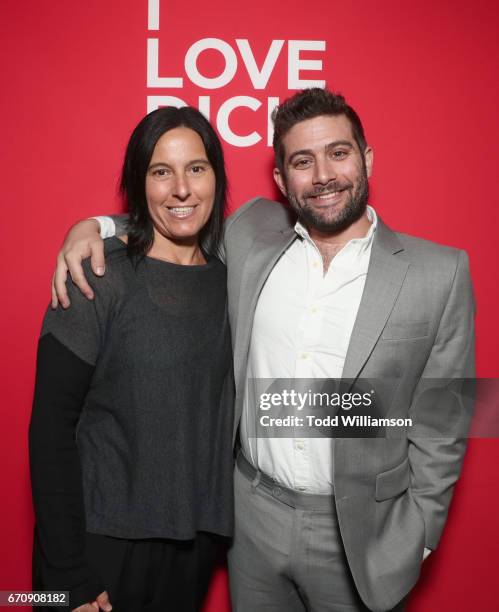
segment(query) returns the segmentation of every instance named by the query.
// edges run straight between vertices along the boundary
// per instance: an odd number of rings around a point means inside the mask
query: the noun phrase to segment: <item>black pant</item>
[[[226,540],[212,534],[199,532],[195,540],[188,541],[160,539],[132,540],[115,538],[94,534],[87,534],[87,553],[88,561],[105,586],[114,612],[197,612],[202,609],[203,601],[209,586],[211,576],[217,560]],[[48,608],[36,608],[42,612],[48,612]],[[56,611],[64,610],[60,608],[49,608]]]

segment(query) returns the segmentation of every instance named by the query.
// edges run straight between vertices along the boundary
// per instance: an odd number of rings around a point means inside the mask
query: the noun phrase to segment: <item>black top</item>
[[[113,238],[106,241],[106,275],[99,279],[92,274],[88,260],[83,265],[96,297],[88,301],[69,280],[70,309],[47,310],[39,345],[37,379],[30,435],[30,448],[34,503],[40,542],[55,564],[77,567],[82,530],[129,539],[158,537],[180,539],[192,539],[199,530],[230,536],[232,529],[232,458],[233,384],[229,326],[228,328],[225,267],[216,258],[201,266],[182,266],[147,257],[135,269],[121,240]],[[52,536],[60,540],[60,546],[53,546]]]

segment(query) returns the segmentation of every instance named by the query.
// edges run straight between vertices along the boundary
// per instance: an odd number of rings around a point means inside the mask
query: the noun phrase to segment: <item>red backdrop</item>
[[[234,4],[228,0],[179,2],[137,0],[35,1],[3,0],[1,29],[2,121],[2,256],[3,278],[1,452],[0,590],[29,589],[32,518],[26,444],[33,385],[36,341],[43,312],[49,300],[49,281],[64,231],[79,217],[120,210],[115,192],[124,146],[131,130],[146,110],[148,96],[176,96],[192,104],[207,104],[224,137],[231,188],[231,210],[256,195],[276,196],[271,179],[272,155],[267,143],[267,111],[270,98],[286,98],[297,79],[320,80],[345,94],[364,120],[367,136],[376,153],[371,201],[391,227],[469,251],[477,300],[477,351],[479,376],[497,376],[498,360],[495,305],[497,301],[497,231],[499,192],[496,170],[499,164],[498,77],[499,5],[493,1],[317,0],[313,3],[256,1]],[[409,605],[411,612],[496,610],[499,593],[496,568],[499,561],[499,489],[497,440],[472,440],[441,545],[425,564],[422,579]],[[211,612],[229,610],[225,572],[221,569],[214,582],[207,608]],[[241,147],[226,141],[253,134],[256,144]],[[227,114],[236,96],[247,96],[246,103]],[[302,41],[316,41],[307,52]]]

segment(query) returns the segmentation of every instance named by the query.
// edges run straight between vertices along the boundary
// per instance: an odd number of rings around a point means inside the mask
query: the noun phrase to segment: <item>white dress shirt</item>
[[[365,238],[351,240],[335,255],[325,275],[321,255],[304,226],[298,221],[294,228],[300,238],[293,242],[276,264],[263,287],[256,308],[249,351],[247,379],[272,378],[308,379],[313,378],[341,378],[350,339],[364,288],[377,218],[374,208],[368,207],[368,217],[372,224]],[[255,430],[254,423],[258,415],[258,406],[250,404],[249,394],[245,393],[241,425],[241,441],[244,454],[251,463],[283,485],[303,492],[325,494],[331,493],[333,486],[333,446],[330,438],[291,438],[249,437]]]

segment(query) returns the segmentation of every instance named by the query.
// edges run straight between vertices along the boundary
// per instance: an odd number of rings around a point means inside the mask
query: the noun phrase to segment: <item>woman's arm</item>
[[[99,578],[93,575],[85,561],[85,518],[81,469],[75,434],[83,402],[94,370],[93,366],[87,364],[49,333],[39,340],[35,393],[29,433],[30,463],[33,499],[36,521],[37,556],[35,564],[40,581],[39,588],[50,590],[70,590],[70,609],[95,600],[105,589]]]
[[[47,590],[70,591],[70,609],[96,600],[106,590],[100,579],[94,575],[85,557],[86,527],[82,472],[76,437],[77,428],[101,346],[101,341],[111,303],[109,285],[104,279],[95,279],[94,286],[96,297],[94,301],[87,301],[69,281],[68,290],[75,306],[70,310],[47,311],[38,348],[35,392],[29,432],[30,466],[36,525],[34,556],[34,586]]]

